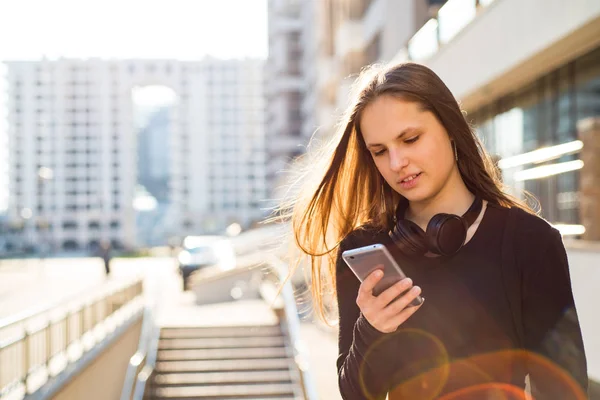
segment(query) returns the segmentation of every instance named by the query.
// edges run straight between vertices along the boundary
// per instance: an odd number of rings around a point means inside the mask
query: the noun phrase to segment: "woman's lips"
[[[409,180],[400,181],[398,182],[403,189],[410,189],[415,187],[418,183],[420,179],[420,177],[422,173],[418,173],[415,177]]]

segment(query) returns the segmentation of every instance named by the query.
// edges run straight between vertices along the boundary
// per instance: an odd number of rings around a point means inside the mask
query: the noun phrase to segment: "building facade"
[[[506,183],[519,197],[531,193],[539,202],[531,205],[541,207],[542,215],[566,234],[592,240],[600,240],[600,230],[595,228],[600,220],[600,190],[582,190],[582,184],[598,187],[598,167],[593,162],[598,156],[598,135],[587,135],[586,131],[597,129],[600,112],[600,2],[546,0],[505,0],[467,1],[449,0],[410,40],[407,47],[399,51],[397,59],[421,62],[431,67],[448,85],[466,111],[469,119],[482,139],[488,151],[497,156]]]
[[[388,0],[327,0],[315,3],[317,18],[317,61],[312,63],[316,68],[314,86],[316,95],[307,99],[311,104],[304,105],[316,116],[316,123],[325,135],[330,135],[334,128],[340,113],[344,111],[348,104],[351,85],[364,66],[375,63],[388,62],[397,55],[399,49],[403,48],[415,31],[420,28],[427,19],[432,6],[427,0],[408,0],[404,1]],[[310,65],[310,59],[305,64]]]
[[[115,247],[134,247],[136,243],[135,211],[133,203],[137,178],[137,136],[131,92],[134,87],[163,84],[176,92],[178,99],[170,114],[168,146],[163,150],[169,153],[169,202],[167,231],[171,235],[222,231],[230,223],[237,222],[244,226],[263,216],[260,201],[265,198],[265,135],[264,131],[263,60],[218,60],[209,58],[197,62],[183,62],[167,60],[46,60],[35,62],[8,62],[9,214],[10,223],[21,230],[25,243],[34,244],[44,243],[56,249],[80,249],[94,247],[102,240],[110,240]]]
[[[408,0],[404,1],[388,0],[269,0],[269,54],[266,79],[269,162],[268,172],[269,192],[272,199],[283,198],[289,189],[294,189],[294,176],[284,172],[292,170],[291,163],[298,156],[304,153],[311,138],[327,138],[332,134],[341,110],[346,107],[351,84],[364,65],[391,59],[421,25],[427,20],[432,4],[425,0]]]
[[[268,57],[265,67],[265,92],[267,104],[266,108],[267,150],[268,157],[267,168],[267,176],[269,199],[269,206],[276,206],[279,195],[278,188],[285,180],[285,171],[288,164],[297,156],[304,153],[305,138],[303,138],[302,125],[303,120],[302,109],[302,104],[307,88],[305,81],[305,72],[302,68],[302,59],[304,50],[302,44],[303,33],[308,27],[303,24],[302,14],[303,10],[309,7],[312,1],[290,0],[268,0]]]
[[[307,89],[303,101],[303,129],[305,141],[316,128],[326,137],[333,133],[340,114],[347,107],[351,85],[362,68],[372,63],[413,61],[428,65],[444,80],[461,104],[489,152],[499,159],[505,182],[519,197],[533,194],[532,206],[541,208],[542,215],[568,235],[600,241],[600,223],[600,195],[600,184],[582,190],[581,182],[589,182],[588,176],[600,174],[594,167],[594,135],[581,132],[596,129],[597,124],[584,120],[600,117],[599,90],[600,2],[545,0],[428,0],[397,1],[393,0],[325,0],[303,3],[304,26],[314,26],[303,38],[303,69]],[[586,156],[588,168],[583,166]]]

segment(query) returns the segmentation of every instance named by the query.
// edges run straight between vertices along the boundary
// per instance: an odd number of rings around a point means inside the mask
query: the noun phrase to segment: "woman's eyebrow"
[[[418,129],[414,127],[409,127],[407,128],[406,128],[402,131],[400,133],[396,138],[396,140],[401,139],[405,134],[410,133]],[[367,148],[375,147],[379,146],[383,146],[383,144],[375,143],[370,143],[372,144],[367,144]]]

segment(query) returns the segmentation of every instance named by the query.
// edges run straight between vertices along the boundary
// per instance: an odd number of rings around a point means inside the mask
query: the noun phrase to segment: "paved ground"
[[[320,399],[325,400],[342,400],[339,393],[336,368],[337,350],[337,334],[335,330],[326,330],[318,325],[310,322],[303,322],[300,329],[302,338],[308,350],[312,377],[316,384]]]
[[[56,258],[50,259],[0,260],[0,319],[42,306],[48,306],[56,302],[62,302],[68,299],[82,295],[93,293],[111,282],[126,281],[138,274],[145,274],[150,271],[157,271],[166,269],[171,272],[174,264],[168,259],[161,258],[123,259],[115,259],[112,266],[111,275],[107,280],[102,262],[99,258]]]
[[[194,304],[194,294],[190,292],[181,293],[181,279],[175,271],[176,265],[171,258],[115,259],[110,278],[106,278],[101,260],[96,258],[80,258],[62,259],[0,261],[0,325],[3,319],[25,311],[100,291],[108,285],[123,282],[141,274],[145,277],[146,293],[148,299],[158,301],[165,306],[181,305],[182,310]],[[301,327],[301,335],[307,349],[313,377],[321,400],[339,400],[335,363],[337,355],[337,341],[335,332],[326,330],[310,322],[302,322]],[[262,304],[249,304],[249,312],[253,315],[263,314],[265,319],[274,318]],[[229,313],[221,307],[225,305],[201,307],[203,315],[225,315]],[[164,323],[179,324],[176,314],[163,315]]]

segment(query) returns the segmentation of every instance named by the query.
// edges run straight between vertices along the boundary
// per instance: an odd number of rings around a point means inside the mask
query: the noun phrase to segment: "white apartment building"
[[[8,62],[9,222],[22,230],[25,243],[50,245],[56,249],[82,249],[95,246],[102,240],[111,240],[114,246],[132,247],[136,245],[135,212],[133,202],[137,176],[136,150],[137,142],[131,92],[135,86],[163,85],[173,89],[179,98],[172,110],[168,145],[170,180],[169,233],[173,235],[221,231],[232,222],[239,222],[243,227],[262,217],[261,202],[266,196],[265,177],[265,140],[262,60],[220,60],[208,58],[197,62],[182,62],[170,60],[45,60],[34,62]]]

